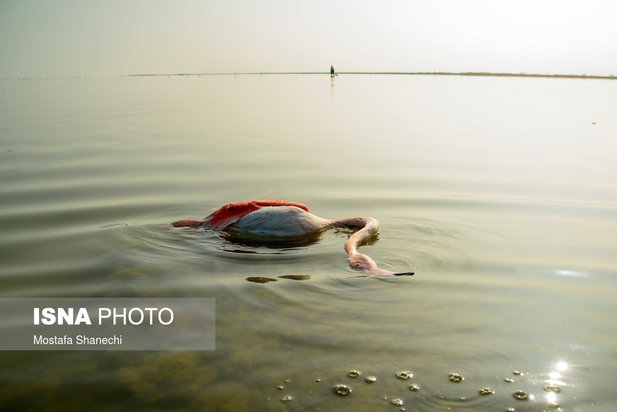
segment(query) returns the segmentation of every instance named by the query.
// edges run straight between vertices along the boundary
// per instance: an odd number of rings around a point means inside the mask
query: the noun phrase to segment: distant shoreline
[[[337,74],[344,75],[396,75],[419,76],[462,76],[485,77],[518,77],[541,78],[589,79],[612,80],[617,80],[617,76],[611,75],[595,75],[557,74],[509,73],[473,72],[393,72],[385,71],[353,72],[337,72]],[[131,77],[160,77],[201,76],[239,76],[262,75],[329,75],[329,72],[218,72],[216,73],[151,73],[131,74],[125,75]]]
[[[607,80],[617,80],[617,75],[555,74],[519,73],[466,72],[405,72],[383,71],[342,71],[335,74],[340,75],[382,75],[405,76],[452,76],[475,77],[508,77],[531,78],[574,79]],[[107,77],[188,77],[211,76],[245,76],[268,75],[325,75],[330,76],[330,72],[298,72],[291,71],[287,72],[244,72],[174,73],[142,73],[107,75],[74,75],[30,77],[32,76],[0,77],[0,81],[45,79],[49,80],[54,79],[68,78],[81,79]]]

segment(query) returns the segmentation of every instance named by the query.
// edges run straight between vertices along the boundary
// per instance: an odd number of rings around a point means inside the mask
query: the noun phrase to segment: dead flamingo
[[[247,202],[230,203],[221,207],[202,220],[180,220],[173,223],[174,227],[204,228],[213,230],[222,231],[234,238],[266,243],[279,242],[291,243],[313,239],[325,230],[333,228],[345,228],[358,230],[350,236],[345,245],[349,263],[351,268],[375,275],[413,275],[413,272],[396,273],[378,268],[376,264],[369,256],[359,253],[356,249],[363,243],[378,233],[379,223],[376,219],[369,217],[356,217],[333,220],[325,219],[312,214],[307,206],[297,202],[278,200],[255,200]]]

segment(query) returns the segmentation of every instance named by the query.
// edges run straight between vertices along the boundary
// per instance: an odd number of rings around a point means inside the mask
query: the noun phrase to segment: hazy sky
[[[95,75],[104,74],[272,71],[326,71],[332,63],[339,71],[473,71],[586,74],[617,74],[617,1],[611,0],[469,0],[392,0],[388,1],[358,0],[341,1],[249,0],[184,0],[168,1],[146,0],[0,0],[0,76]]]

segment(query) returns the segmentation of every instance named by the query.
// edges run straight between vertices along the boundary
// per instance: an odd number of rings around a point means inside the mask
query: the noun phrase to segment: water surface
[[[601,80],[409,76],[286,76],[107,77],[75,79],[1,80],[0,85],[0,279],[3,297],[216,297],[217,350],[208,352],[0,352],[0,405],[7,409],[110,409],[115,408],[222,410],[399,410],[390,400],[401,399],[406,410],[543,410],[558,405],[568,411],[615,410],[617,245],[617,82]],[[168,225],[178,218],[201,218],[226,202],[274,197],[303,202],[321,217],[373,216],[381,222],[379,239],[361,249],[385,269],[416,272],[416,276],[383,280],[360,278],[348,267],[343,245],[349,233],[331,230],[313,245],[282,248],[235,244],[210,231],[174,229]],[[331,389],[338,383],[352,387],[352,394],[341,398]],[[279,279],[265,284],[245,281],[252,275]],[[289,275],[311,275],[307,281],[278,278]],[[414,375],[407,381],[394,375],[407,369]],[[520,389],[532,398],[518,401],[513,395]],[[465,377],[459,384],[448,380],[450,372]],[[488,386],[495,394],[483,396],[478,391]],[[549,384],[559,385],[559,393],[544,389]],[[359,378],[347,377],[350,370],[360,370]],[[371,375],[378,379],[370,384],[363,379]]]

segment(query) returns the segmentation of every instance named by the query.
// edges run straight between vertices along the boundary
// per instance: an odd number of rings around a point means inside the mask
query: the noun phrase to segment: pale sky
[[[38,76],[271,71],[327,71],[332,63],[338,71],[437,71],[460,72],[469,71],[617,75],[617,1],[611,0],[424,0],[351,0],[347,1],[243,0],[0,0],[0,77]]]

